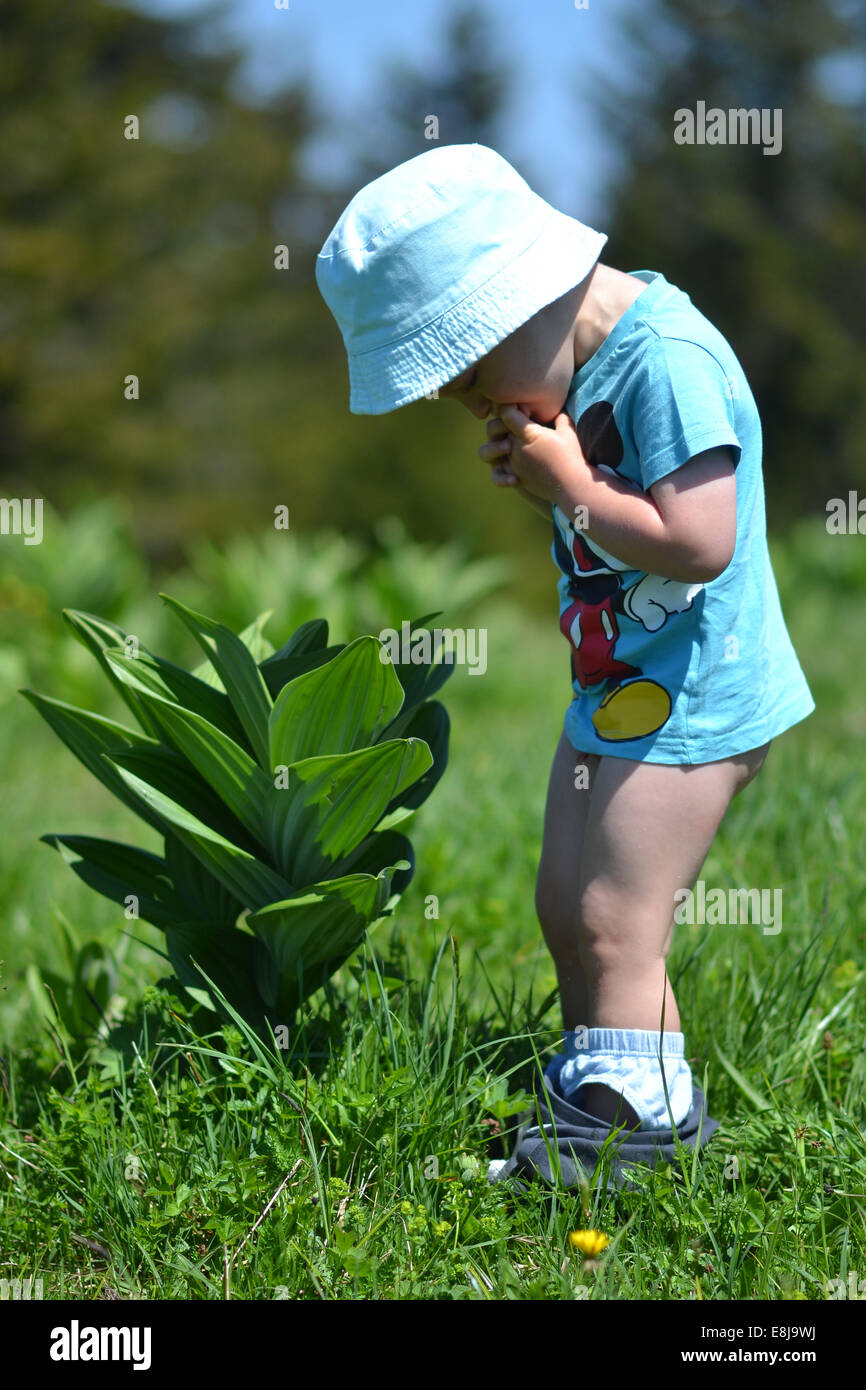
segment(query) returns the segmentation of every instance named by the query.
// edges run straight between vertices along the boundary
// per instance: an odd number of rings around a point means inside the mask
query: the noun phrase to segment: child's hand
[[[492,465],[491,481],[498,486],[519,486],[520,481],[514,472],[509,468],[509,458],[511,447],[511,436],[507,427],[499,417],[493,417],[486,422],[488,442],[479,446],[478,453],[482,460]]]
[[[510,459],[512,444],[512,436],[507,425],[497,416],[486,421],[488,441],[479,447],[478,452],[481,459],[491,465],[491,480],[495,485],[511,487],[521,495],[532,497],[510,465]]]
[[[498,443],[483,446],[478,452],[489,461],[498,455],[482,454],[482,450],[496,448],[506,463],[496,465],[494,473],[499,470],[504,482],[512,478],[516,484],[522,484],[527,492],[549,503],[557,503],[566,485],[572,494],[579,484],[581,471],[590,468],[580,445],[574,423],[566,412],[559,412],[551,428],[534,422],[519,406],[510,404],[500,407],[500,420],[489,422],[488,434]],[[505,436],[493,436],[491,426],[504,427]]]
[[[499,418],[495,417],[487,421],[488,442],[478,448],[479,457],[491,464],[491,481],[497,486],[510,488],[536,511],[549,519],[550,513],[549,505],[526,489],[509,466],[509,457],[512,439],[507,428]]]

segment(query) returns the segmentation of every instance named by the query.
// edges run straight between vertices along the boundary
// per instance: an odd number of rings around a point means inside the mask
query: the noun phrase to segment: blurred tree
[[[544,524],[516,498],[493,487],[475,452],[484,432],[452,403],[423,402],[389,417],[359,419],[349,413],[345,350],[315,282],[315,255],[347,200],[372,175],[359,150],[350,188],[335,188],[306,173],[305,148],[333,116],[302,81],[252,105],[237,97],[242,50],[227,45],[218,22],[232,7],[224,0],[183,19],[166,19],[93,0],[33,0],[26,6],[0,0],[0,138],[5,155],[0,217],[0,488],[8,496],[41,496],[62,515],[81,496],[116,498],[125,505],[147,554],[161,568],[178,563],[199,535],[220,543],[241,530],[255,536],[287,505],[292,529],[308,533],[325,523],[371,539],[386,513],[397,513],[418,540],[462,537],[485,554],[520,549],[532,568],[520,590],[553,608],[554,566],[537,560]],[[436,114],[441,141],[492,140],[505,84],[489,24],[475,5],[461,6],[444,29],[441,62],[422,74],[393,67],[378,89],[388,93],[379,130],[361,120],[338,132],[348,149],[363,129],[364,149],[381,161],[373,173],[424,148],[425,116]],[[14,558],[15,537],[0,538],[1,566]],[[289,270],[275,268],[275,246],[289,248]],[[125,380],[137,376],[141,398],[125,399]],[[139,121],[138,139],[124,138],[132,116]]]
[[[363,183],[436,144],[480,143],[498,147],[510,68],[501,49],[497,56],[497,31],[488,12],[473,0],[465,0],[452,10],[444,24],[440,56],[419,67],[401,60],[385,63],[378,88],[376,109],[365,123],[364,144],[357,150],[358,182]]]
[[[181,541],[231,511],[235,521],[261,524],[264,511],[286,498],[272,496],[279,412],[302,408],[318,358],[333,362],[317,298],[297,269],[309,262],[314,244],[292,221],[287,197],[298,184],[296,158],[314,123],[305,87],[289,87],[261,106],[244,105],[231,90],[243,54],[208,42],[208,25],[226,9],[217,4],[185,20],[158,18],[92,1],[32,0],[25,6],[0,0],[3,52],[0,67],[0,138],[5,155],[0,223],[0,270],[4,279],[0,324],[0,444],[6,493],[43,494],[61,508],[80,492],[127,495],[151,554],[175,554]],[[283,273],[274,266],[274,245],[289,245],[290,269]],[[124,398],[125,378],[139,378],[140,400]],[[139,138],[125,138],[135,117]]]
[[[518,587],[524,602],[553,614],[556,610],[556,571],[549,557],[549,525],[508,490],[492,486],[489,467],[478,459],[476,449],[486,438],[486,428],[453,401],[422,400],[383,417],[348,417],[348,374],[344,359],[337,376],[339,406],[334,427],[345,434],[344,455],[354,463],[340,482],[341,503],[350,502],[354,515],[376,515],[393,510],[404,516],[413,534],[441,538],[462,534],[483,554],[515,552],[519,557]],[[421,66],[397,60],[385,65],[376,87],[375,103],[357,115],[354,127],[339,132],[353,156],[356,189],[401,163],[441,144],[480,143],[490,145],[512,160],[504,130],[510,66],[501,28],[483,7],[471,0],[454,6],[444,23],[437,56],[429,56]],[[532,171],[519,169],[532,184]]]
[[[613,184],[605,261],[623,269],[658,268],[724,332],[743,363],[763,418],[768,506],[774,525],[806,510],[823,512],[828,498],[866,484],[866,335],[866,203],[863,196],[866,131],[866,11],[858,0],[718,0],[654,0],[623,18],[623,58],[616,73],[582,73],[581,83],[594,82],[608,127],[621,143],[627,162]],[[675,113],[683,108],[695,111],[700,100],[709,108],[782,110],[782,151],[765,155],[761,145],[676,144]]]

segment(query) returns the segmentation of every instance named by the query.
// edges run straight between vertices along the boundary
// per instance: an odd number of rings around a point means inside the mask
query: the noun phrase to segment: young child
[[[618,272],[597,259],[608,237],[553,209],[493,150],[474,144],[434,147],[361,188],[342,214],[317,257],[316,281],[341,330],[348,356],[351,412],[380,414],[434,393],[460,402],[487,427],[479,452],[497,486],[511,487],[552,522],[561,629],[569,644],[572,689],[548,789],[535,907],[559,978],[564,1048],[545,1069],[545,1086],[559,1121],[596,1145],[614,1124],[623,1125],[642,1152],[670,1144],[677,1126],[707,1138],[714,1127],[687,1062],[677,1006],[665,969],[676,905],[695,882],[731,799],[757,775],[773,739],[816,708],[785,627],[766,543],[760,418],[741,366],[723,335],[659,271]]]

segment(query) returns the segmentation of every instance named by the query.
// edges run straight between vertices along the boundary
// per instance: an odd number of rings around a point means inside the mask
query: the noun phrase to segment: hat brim
[[[383,414],[433,394],[493,349],[536,314],[582,282],[594,266],[609,237],[554,209],[540,233],[515,259],[445,313],[393,344],[349,357],[350,411],[355,414]]]

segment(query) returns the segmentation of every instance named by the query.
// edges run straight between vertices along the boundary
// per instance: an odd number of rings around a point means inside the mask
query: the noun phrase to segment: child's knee
[[[605,879],[595,878],[584,885],[579,896],[577,932],[580,956],[583,965],[590,975],[595,976],[613,968],[622,967],[630,960],[645,959],[645,953],[637,949],[641,934],[634,930],[634,905],[624,901],[622,893]]]

